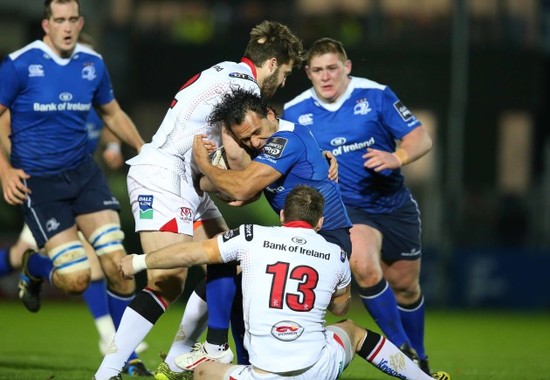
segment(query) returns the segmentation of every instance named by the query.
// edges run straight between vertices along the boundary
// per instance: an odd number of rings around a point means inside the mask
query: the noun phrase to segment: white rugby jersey
[[[305,223],[301,222],[292,222],[282,227],[269,227],[247,224],[218,236],[221,257],[224,262],[239,261],[243,272],[242,280],[245,333],[244,344],[249,354],[250,363],[258,368],[272,372],[283,372],[299,370],[313,365],[319,358],[325,343],[325,313],[335,289],[342,289],[349,285],[351,280],[351,273],[346,254],[336,245],[328,242]]]
[[[197,134],[206,134],[210,140],[214,141],[221,147],[221,132],[218,127],[213,127],[207,124],[207,118],[216,104],[220,101],[223,94],[236,86],[260,95],[260,89],[255,78],[255,68],[249,60],[243,58],[242,62],[225,62],[219,63],[193,76],[182,86],[175,96],[159,128],[153,137],[151,142],[144,145],[138,155],[128,161],[128,165],[153,165],[176,171],[181,174],[187,173],[187,177],[198,173],[198,169],[191,166],[193,137]]]

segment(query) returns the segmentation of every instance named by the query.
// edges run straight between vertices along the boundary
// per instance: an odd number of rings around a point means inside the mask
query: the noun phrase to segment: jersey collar
[[[285,227],[300,228],[304,228],[313,229],[313,227],[308,223],[304,221],[290,221],[292,222],[284,223],[283,226]]]
[[[253,77],[257,80],[257,73],[256,68],[252,61],[249,59],[245,57],[242,57],[241,60],[242,63],[244,63],[249,66],[252,72]]]

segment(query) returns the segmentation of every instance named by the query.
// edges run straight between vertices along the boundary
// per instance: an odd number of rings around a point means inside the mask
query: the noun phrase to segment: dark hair
[[[293,68],[299,69],[302,65],[304,52],[301,40],[285,25],[278,22],[265,20],[253,28],[250,33],[250,39],[243,55],[249,59],[258,67],[271,58],[276,58],[279,64],[289,64],[292,60]]]
[[[209,124],[216,125],[221,128],[225,127],[227,129],[231,132],[231,126],[242,123],[248,111],[251,111],[256,113],[263,117],[267,117],[268,109],[269,109],[266,103],[257,95],[249,91],[241,89],[240,87],[236,87],[224,94],[221,101],[214,107],[207,120]]]
[[[347,54],[341,42],[337,40],[330,38],[326,37],[317,40],[312,44],[306,55],[306,63],[308,66],[311,62],[311,59],[316,56],[323,55],[329,53],[333,53],[339,55],[341,60],[345,62],[348,58],[347,59]]]
[[[292,189],[285,199],[284,210],[284,218],[285,222],[296,221],[304,221],[315,227],[318,222],[323,215],[324,205],[324,197],[317,189],[304,185],[298,185]]]
[[[74,2],[77,3],[79,9],[80,11],[80,5],[79,0],[45,0],[44,3],[44,19],[48,19],[52,16],[51,5],[52,3],[56,3],[63,4]]]

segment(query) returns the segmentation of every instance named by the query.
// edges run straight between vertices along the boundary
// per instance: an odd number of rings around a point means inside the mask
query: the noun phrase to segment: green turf
[[[487,380],[550,379],[550,313],[521,313],[506,311],[485,312],[428,310],[426,325],[426,344],[433,369],[444,369],[451,373],[453,380]],[[83,303],[77,298],[64,301],[44,301],[40,313],[30,314],[16,301],[0,300],[0,379],[35,380],[55,379],[60,380],[91,379],[101,359],[97,346],[97,337],[92,319]],[[168,348],[183,311],[183,304],[173,306],[157,324],[147,338],[150,348],[141,356],[148,367],[154,369],[159,362],[159,353],[165,352]],[[381,374],[360,358],[356,358],[340,378],[344,380],[372,379],[377,380],[390,379],[388,375]],[[354,304],[348,316],[364,325],[377,329],[359,304]]]

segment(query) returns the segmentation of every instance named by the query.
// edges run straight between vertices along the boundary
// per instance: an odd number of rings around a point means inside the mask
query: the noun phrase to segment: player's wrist
[[[121,144],[118,142],[108,142],[105,147],[105,151],[107,151],[115,153],[121,153]]]
[[[400,148],[399,148],[392,154],[396,157],[400,164],[400,166],[402,166],[406,165],[409,161],[409,156],[407,152],[404,149]]]
[[[134,269],[136,273],[147,269],[146,258],[146,254],[140,254],[142,255],[134,254],[132,260],[132,264]]]

